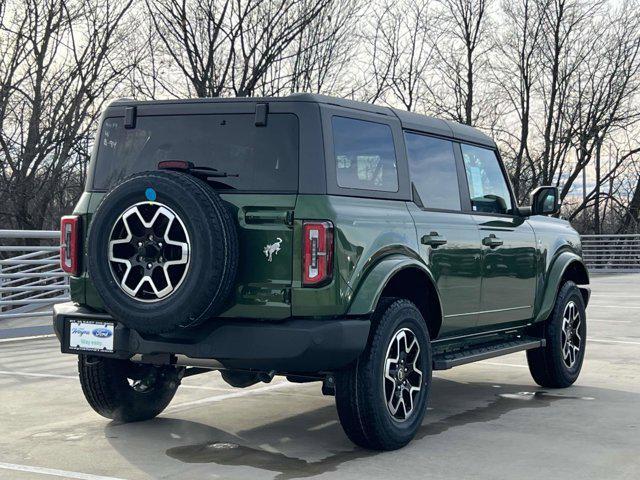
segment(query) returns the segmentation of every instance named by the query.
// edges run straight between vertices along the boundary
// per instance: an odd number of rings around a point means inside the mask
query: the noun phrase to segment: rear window
[[[207,115],[138,116],[135,129],[124,129],[122,117],[105,119],[102,128],[96,163],[94,170],[93,188],[97,190],[108,190],[131,174],[143,171],[156,170],[159,162],[167,160],[181,160],[190,162],[199,167],[210,167],[234,176],[211,179],[234,189],[246,191],[298,191],[298,120],[294,114],[270,114],[266,126],[256,127],[254,114],[214,114]]]
[[[384,124],[335,116],[332,120],[334,147],[338,187],[393,192],[398,192],[398,179],[394,144],[391,128]]]

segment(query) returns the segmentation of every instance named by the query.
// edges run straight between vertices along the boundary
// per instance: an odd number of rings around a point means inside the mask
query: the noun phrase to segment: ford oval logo
[[[100,338],[107,338],[112,336],[112,332],[109,329],[105,328],[97,328],[92,331],[93,336]]]

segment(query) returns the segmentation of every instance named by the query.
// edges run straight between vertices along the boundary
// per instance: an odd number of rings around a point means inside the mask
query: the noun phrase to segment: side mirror
[[[541,186],[534,190],[531,195],[531,215],[552,215],[560,212],[559,193],[558,187],[553,186]]]

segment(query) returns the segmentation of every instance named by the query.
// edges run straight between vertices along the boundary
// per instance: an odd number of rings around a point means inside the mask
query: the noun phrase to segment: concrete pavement
[[[169,408],[157,420],[123,425],[107,421],[93,412],[85,402],[78,383],[74,357],[60,354],[55,338],[0,342],[0,478],[17,479],[75,478],[88,480],[169,478],[192,479],[287,479],[312,477],[350,479],[405,478],[476,478],[499,479],[527,478],[640,479],[640,275],[594,276],[592,301],[588,309],[588,348],[582,375],[574,387],[563,390],[543,390],[529,377],[524,352],[435,373],[429,410],[417,439],[401,451],[385,453],[369,452],[353,447],[340,428],[332,398],[321,396],[319,384],[290,384],[279,379],[243,390],[229,388],[216,372],[187,378]]]

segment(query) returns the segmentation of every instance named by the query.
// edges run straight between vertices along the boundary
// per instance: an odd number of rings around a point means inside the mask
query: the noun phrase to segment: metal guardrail
[[[581,236],[583,249],[583,254],[585,262],[590,272],[595,273],[625,273],[640,272],[640,235],[633,234],[619,235],[611,235],[602,234],[598,235],[585,235]]]
[[[51,306],[55,303],[69,300],[69,286],[67,274],[62,271],[59,265],[59,247],[60,233],[56,231],[38,231],[0,230],[0,319],[41,316],[48,316],[52,314]]]

